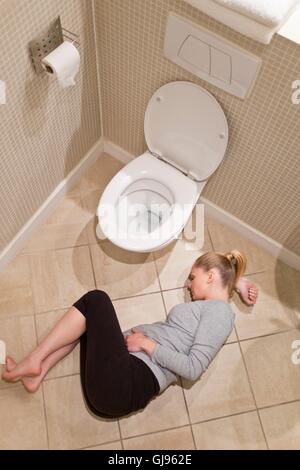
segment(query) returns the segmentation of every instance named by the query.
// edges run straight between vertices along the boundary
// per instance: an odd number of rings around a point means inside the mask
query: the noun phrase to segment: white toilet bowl
[[[169,244],[179,235],[186,224],[208,179],[222,161],[226,150],[228,139],[228,126],[223,110],[213,96],[201,87],[189,82],[172,82],[160,88],[150,99],[145,115],[145,137],[149,148],[145,153],[131,161],[116,174],[107,186],[100,199],[97,211],[100,229],[104,235],[116,245],[129,251],[144,252],[155,251]]]

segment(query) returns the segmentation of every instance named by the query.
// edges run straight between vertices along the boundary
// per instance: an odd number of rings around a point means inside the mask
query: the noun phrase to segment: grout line
[[[89,253],[90,260],[92,269],[94,284],[95,289],[97,289],[96,278],[95,271],[93,263],[92,255],[90,247],[90,245],[88,245]]]
[[[286,333],[295,330],[299,330],[296,326],[288,328],[287,329],[274,332],[267,333],[262,335],[250,337],[249,338],[239,339],[238,335],[237,333],[238,341],[240,342],[244,342],[256,339],[265,338],[271,336],[273,336]]]
[[[34,316],[34,325],[36,340],[36,347],[37,347],[39,343],[38,338],[38,332],[36,314],[36,307],[35,309],[36,304],[34,296],[34,291],[32,287],[33,285],[33,275],[31,261],[28,257],[29,270],[30,272],[30,283],[32,295]],[[42,383],[41,385],[43,402],[44,420],[45,425],[46,429],[47,445],[49,451],[50,448],[50,439],[49,434],[47,417],[46,404],[44,389],[44,384]]]
[[[216,251],[214,246],[211,234],[209,229],[209,225],[206,225],[207,231],[209,236],[213,251]]]
[[[251,383],[250,376],[243,353],[240,343],[239,339],[238,341],[238,344],[239,348],[242,358],[246,373],[249,385],[253,398],[256,409],[256,411],[261,427],[262,432],[264,437],[267,449],[269,450],[269,447],[267,439],[265,432],[260,415],[258,410],[257,403],[252,385]]]
[[[165,313],[165,317],[167,320],[168,314],[166,306],[165,301],[163,294],[162,288],[159,276],[158,268],[156,262],[155,256],[152,254],[153,259],[154,261],[154,265],[158,281],[160,289],[160,293],[164,308]]]
[[[90,449],[94,447],[99,446],[110,444],[116,443],[120,441],[121,440],[112,440],[114,441],[109,441],[105,442],[91,445],[80,448],[72,449],[75,450],[83,450]],[[123,448],[122,449],[123,451]]]
[[[43,403],[44,419],[46,430],[47,443],[48,451],[50,448],[50,443],[49,434],[47,417],[46,406],[45,396],[44,389],[44,385],[43,383],[41,384]],[[36,343],[38,346],[38,336],[36,319],[36,315],[34,315],[34,325],[36,337]]]
[[[74,249],[86,246],[90,245],[89,244],[89,242],[85,243],[82,243],[78,245],[68,246],[61,247],[57,247],[45,248],[37,250],[25,252],[19,255],[20,256],[30,256],[39,254],[48,253],[55,251],[60,251],[70,249]],[[84,230],[86,227],[87,226],[84,226]]]
[[[190,424],[186,424],[184,425],[171,427],[165,428],[155,431],[143,433],[138,435],[134,435],[124,438],[125,441],[130,440],[134,438],[138,438],[140,437],[154,435],[162,432],[166,432],[174,430],[186,428],[191,427],[191,425]],[[196,451],[196,446],[195,449]],[[191,450],[193,450],[192,448]]]
[[[120,419],[117,419],[118,426],[120,439],[122,450],[124,450],[123,438],[122,435],[120,423]]]
[[[187,412],[190,428],[194,445],[194,449],[197,450],[196,439],[195,441],[194,431],[192,425],[189,409],[187,403],[186,397],[184,392],[183,381],[181,376],[180,378],[181,388],[182,390],[184,401]]]

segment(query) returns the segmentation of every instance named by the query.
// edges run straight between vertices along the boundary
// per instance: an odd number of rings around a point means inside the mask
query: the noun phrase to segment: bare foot
[[[37,376],[41,374],[42,366],[41,368],[41,363],[37,361],[30,356],[27,357],[17,365],[14,361],[15,366],[10,370],[6,367],[6,371],[2,375],[2,379],[7,381],[12,382],[16,381],[20,379],[24,376],[29,377]],[[12,366],[11,358],[8,357],[8,361]]]
[[[41,381],[41,376],[36,376],[38,377],[22,377],[21,380],[25,388],[28,392],[33,393],[37,391],[40,385]],[[11,357],[7,356],[6,361],[6,367],[7,371],[11,371],[16,367],[17,363]]]
[[[258,295],[258,288],[255,283],[252,282],[243,277],[238,281],[238,282],[236,286],[239,292],[238,292],[242,301],[248,306],[253,305],[256,303]]]

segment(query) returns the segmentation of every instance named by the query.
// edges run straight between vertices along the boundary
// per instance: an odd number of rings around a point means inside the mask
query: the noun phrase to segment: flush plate
[[[165,56],[173,62],[199,77],[224,90],[240,98],[244,99],[249,96],[258,74],[262,62],[260,58],[252,54],[233,43],[192,22],[171,12],[168,17],[165,37],[164,52]]]

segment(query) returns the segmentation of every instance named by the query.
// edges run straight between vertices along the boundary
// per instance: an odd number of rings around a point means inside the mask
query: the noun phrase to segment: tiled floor
[[[200,251],[196,243],[180,240],[160,252],[149,254],[135,254],[122,251],[107,241],[99,242],[95,235],[95,212],[102,189],[122,165],[106,154],[89,171],[79,184],[65,199],[0,276],[0,338],[6,341],[9,354],[19,360],[41,340],[54,323],[78,297],[88,290],[96,288],[106,290],[112,298],[123,330],[138,324],[162,320],[173,305],[189,299],[183,288],[185,278],[193,261],[203,252],[210,250],[225,251],[234,248],[244,250],[248,257],[247,276],[257,282],[260,288],[259,304],[251,308],[245,306],[235,297],[232,304],[237,315],[235,330],[201,379],[193,384],[183,380],[181,384],[171,386],[143,411],[122,419],[109,421],[96,418],[87,411],[82,398],[79,379],[79,357],[77,348],[49,373],[37,394],[27,394],[21,384],[10,384],[0,381],[0,449],[208,449],[300,449],[300,366],[292,362],[294,340],[300,340],[299,322],[300,316],[300,273],[279,262],[267,253],[210,218],[205,219],[205,243]]]

